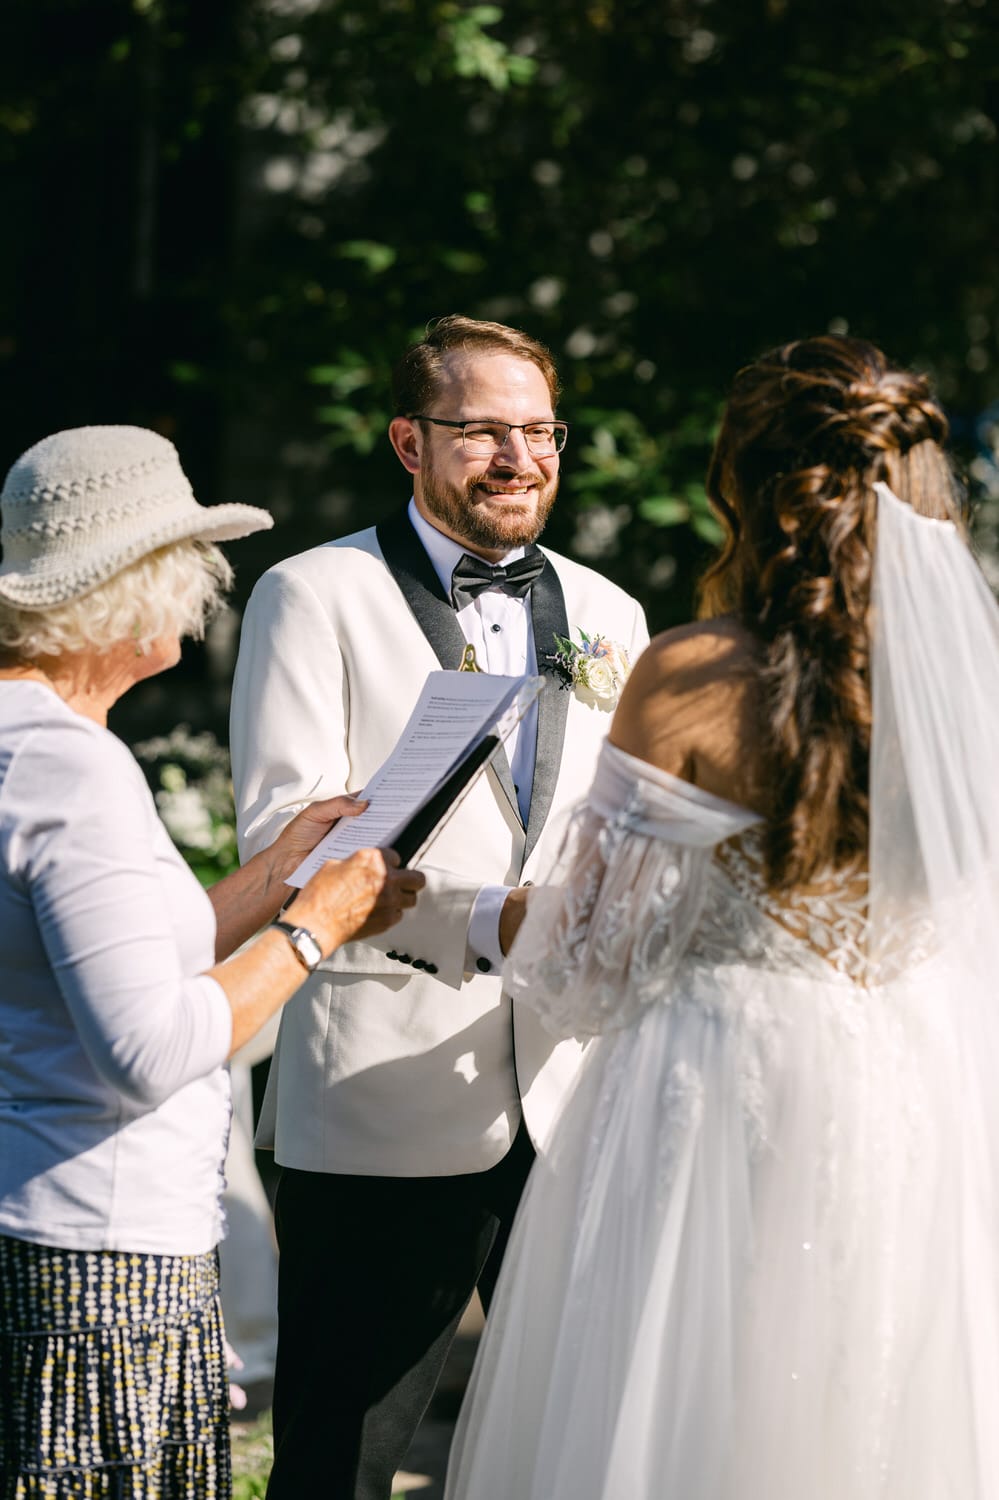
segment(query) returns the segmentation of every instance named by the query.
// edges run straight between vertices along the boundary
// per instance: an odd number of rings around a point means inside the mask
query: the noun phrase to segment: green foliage
[[[238,1477],[234,1476],[232,1490],[232,1500],[262,1500],[266,1493],[269,1469],[268,1465],[268,1470],[261,1474],[249,1474]]]
[[[993,319],[998,253],[994,179],[999,47],[979,4],[831,7],[814,0],[768,3],[607,0],[582,6],[575,0],[511,0],[490,6],[410,6],[378,0],[320,8],[294,23],[294,62],[273,61],[260,83],[276,99],[301,101],[303,130],[281,130],[280,151],[298,153],[296,183],[276,200],[249,272],[278,292],[282,320],[267,332],[269,356],[291,365],[292,346],[324,348],[308,368],[330,394],[311,414],[337,454],[339,482],[362,492],[390,410],[386,378],[394,359],[426,318],[455,309],[522,324],[551,342],[565,374],[562,414],[572,423],[563,508],[551,540],[572,547],[587,537],[593,555],[669,619],[690,610],[690,581],[719,535],[703,494],[704,471],[723,393],[737,365],[769,345],[808,332],[845,327],[882,341],[896,357],[930,367],[952,407],[973,412],[986,403],[996,347]],[[290,24],[255,7],[261,51],[282,53]],[[328,189],[310,187],[309,152],[326,139]],[[665,598],[655,585],[670,557],[684,586]],[[249,134],[262,156],[279,145],[268,125]],[[305,286],[321,286],[322,298],[305,308]],[[342,136],[322,135],[334,119]]]
[[[449,38],[453,51],[453,67],[456,75],[465,78],[481,78],[499,92],[503,92],[513,84],[527,84],[534,76],[537,68],[533,60],[510,51],[500,40],[488,34],[485,28],[494,26],[504,19],[503,7],[496,5],[481,5],[464,8],[458,3],[440,6],[444,34]]]
[[[689,612],[692,583],[718,533],[702,494],[706,460],[725,390],[738,365],[775,342],[831,328],[861,333],[936,377],[968,458],[986,453],[978,416],[997,398],[999,263],[999,26],[982,0],[885,0],[835,7],[822,0],[424,0],[76,0],[14,0],[23,45],[0,58],[0,158],[8,169],[7,210],[20,231],[2,243],[0,361],[10,360],[9,449],[70,420],[148,420],[176,434],[190,466],[213,484],[224,432],[228,497],[273,502],[300,547],[379,516],[406,491],[385,441],[391,364],[431,317],[457,310],[523,325],[552,345],[565,379],[561,414],[571,423],[563,497],[548,538],[603,566],[650,602],[657,625]],[[241,555],[268,562],[288,538],[251,540]],[[60,203],[35,191],[55,175],[64,188]]]
[[[706,413],[692,413],[673,431],[649,432],[633,412],[583,409],[580,422],[590,439],[580,454],[585,467],[573,475],[570,484],[585,505],[597,496],[632,507],[636,515],[656,527],[688,526],[705,542],[716,545],[721,539],[721,527],[710,510],[704,487],[700,480],[683,482],[671,493],[656,492],[670,472],[682,472],[683,450],[691,448],[699,472],[706,466],[713,430]]]
[[[268,1411],[251,1424],[236,1423],[232,1429],[232,1450],[233,1472],[232,1500],[261,1500],[266,1492],[267,1481],[273,1461],[272,1414]]]

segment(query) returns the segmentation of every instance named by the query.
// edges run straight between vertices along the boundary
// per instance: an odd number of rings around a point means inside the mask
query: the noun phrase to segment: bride
[[[703,621],[662,635],[635,666],[586,804],[577,812],[550,882],[536,891],[506,974],[513,993],[557,1034],[592,1038],[574,1091],[531,1176],[454,1442],[447,1500],[995,1500],[999,1492],[999,696],[999,613],[965,543],[955,487],[942,449],[947,424],[924,379],[895,369],[870,344],[831,335],[786,345],[738,375],[711,464],[707,488],[728,538],[705,582]]]

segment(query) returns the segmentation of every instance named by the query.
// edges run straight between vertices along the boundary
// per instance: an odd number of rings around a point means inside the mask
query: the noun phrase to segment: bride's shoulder
[[[649,669],[653,668],[664,674],[697,670],[709,678],[739,676],[758,670],[761,658],[761,649],[757,639],[735,616],[727,615],[712,619],[694,621],[665,631],[655,636],[641,659]]]
[[[758,790],[763,778],[757,758],[761,737],[761,649],[755,637],[735,618],[725,617],[682,626],[657,635],[635,665],[615,715],[610,737],[621,749],[720,796],[759,809],[764,801]]]

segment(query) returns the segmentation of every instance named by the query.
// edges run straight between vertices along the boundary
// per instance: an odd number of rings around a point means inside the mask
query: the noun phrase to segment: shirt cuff
[[[500,915],[510,887],[486,885],[481,888],[475,900],[468,926],[465,969],[471,974],[484,973],[500,974],[504,958],[500,945],[499,934]]]

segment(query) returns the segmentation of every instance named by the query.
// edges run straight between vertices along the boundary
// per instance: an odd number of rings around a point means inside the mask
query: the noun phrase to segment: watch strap
[[[321,946],[313,933],[307,928],[276,918],[268,925],[286,934],[296,956],[306,970],[310,973],[314,972],[322,958]]]

